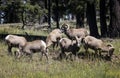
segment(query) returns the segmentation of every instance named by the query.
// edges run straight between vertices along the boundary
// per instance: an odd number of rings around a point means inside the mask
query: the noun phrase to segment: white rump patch
[[[59,40],[60,44],[62,42],[63,38]]]
[[[9,35],[5,37],[6,40],[9,39],[10,35]]]
[[[41,40],[42,44],[46,47],[46,43],[45,42]]]

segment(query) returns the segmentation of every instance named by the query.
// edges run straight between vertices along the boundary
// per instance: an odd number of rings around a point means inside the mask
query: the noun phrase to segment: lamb
[[[32,57],[32,53],[41,52],[42,54],[43,57],[43,53],[46,57],[48,61],[48,52],[47,54],[48,50],[46,46],[46,43],[42,40],[33,40],[35,41],[27,42],[23,48],[23,53],[30,56],[31,59]],[[42,61],[42,56],[41,59]]]
[[[56,45],[58,46],[59,41],[62,37],[62,33],[60,29],[54,29],[47,37],[46,41],[47,47],[48,47],[53,44],[53,50]]]
[[[84,47],[84,48],[86,51],[87,52],[89,48],[94,50],[97,55],[98,52],[98,50],[101,56],[101,52],[107,52],[108,56],[112,57],[111,56],[113,55],[114,49],[113,45],[111,44],[107,44],[105,43],[101,40],[91,36],[87,36],[84,38],[82,38],[81,42],[83,43]]]
[[[79,51],[81,43],[80,45],[80,38],[75,37],[75,41],[74,39],[73,41],[67,38],[63,38],[59,41],[61,50],[61,54],[60,55],[66,54],[64,53],[66,52],[72,52],[73,55],[74,53],[75,57],[78,51]],[[61,57],[62,59],[62,56]]]
[[[12,55],[12,51],[11,51],[13,47],[15,47],[19,48],[20,52],[22,52],[23,47],[26,43],[27,41],[24,37],[15,35],[7,35],[5,38],[6,43],[7,41],[8,48],[8,52],[11,56]]]
[[[78,38],[82,37],[80,38],[83,38],[89,35],[89,33],[87,29],[83,28],[76,29],[74,28],[75,29],[70,29],[70,26],[69,25],[64,23],[61,27],[61,29],[66,35],[69,39],[74,40],[77,35]]]

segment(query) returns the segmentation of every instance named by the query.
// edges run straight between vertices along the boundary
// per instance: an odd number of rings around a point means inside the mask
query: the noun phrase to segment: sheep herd
[[[42,56],[45,55],[47,60],[49,60],[49,54],[48,56],[49,50],[49,48],[52,44],[53,48],[53,49],[59,45],[60,47],[61,53],[60,51],[60,55],[61,59],[66,52],[69,53],[71,53],[76,56],[81,47],[81,44],[84,48],[86,53],[90,52],[88,50],[89,48],[93,50],[94,50],[96,55],[101,55],[101,52],[104,52],[108,54],[106,55],[112,57],[114,50],[114,48],[112,44],[108,44],[103,41],[100,39],[94,38],[96,37],[90,36],[90,35],[88,30],[84,28],[74,29],[76,28],[70,28],[70,26],[69,25],[64,23],[60,28],[61,29],[55,29],[51,32],[49,34],[46,39],[46,41],[40,40],[36,40],[29,42],[25,39],[25,37],[13,35],[7,35],[5,38],[5,40],[8,46],[8,54],[11,55],[12,55],[12,47],[16,47],[19,49],[16,52],[18,53],[17,57],[20,58],[23,54],[28,55],[29,55],[31,59],[32,58],[32,54],[38,52],[40,52],[42,54],[41,58],[42,60]],[[67,36],[68,37],[63,37],[63,33]]]

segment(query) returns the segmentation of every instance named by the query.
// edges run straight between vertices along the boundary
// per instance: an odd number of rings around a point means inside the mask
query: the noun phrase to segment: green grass
[[[120,60],[118,59],[113,59],[112,62],[98,59],[94,60],[84,59],[78,59],[75,61],[64,60],[60,61],[58,60],[54,60],[51,58],[49,59],[49,63],[47,63],[45,57],[44,58],[41,62],[39,59],[39,54],[37,53],[33,55],[33,61],[29,61],[28,58],[29,57],[23,57],[20,59],[19,60],[14,58],[13,56],[8,56],[7,53],[7,47],[6,43],[2,40],[0,40],[0,78],[120,78]],[[13,28],[5,26],[6,27],[1,27],[0,31],[1,35],[2,33],[11,34],[24,34],[25,31],[32,35],[42,35],[47,36],[48,34],[48,32],[47,31],[35,30],[22,30],[18,28]],[[114,54],[118,56],[119,56],[120,52],[120,43],[119,45],[120,39],[114,39],[113,42],[111,42],[114,46],[115,47],[115,51]],[[52,49],[51,50],[52,52]]]
[[[50,32],[50,31],[36,30],[31,30],[33,29],[29,30],[31,29],[26,29],[24,30],[17,27],[4,26],[0,26],[1,27],[0,30],[0,34],[21,34],[25,35],[25,31],[26,33],[27,31],[28,35],[35,35],[42,36],[40,35],[44,36],[47,36],[48,32]]]

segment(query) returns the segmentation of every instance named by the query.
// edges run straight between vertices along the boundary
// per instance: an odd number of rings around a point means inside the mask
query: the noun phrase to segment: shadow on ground
[[[111,61],[113,61],[111,60],[117,59],[120,57],[115,55],[114,55],[111,57],[107,55],[103,55],[99,56],[101,55],[97,55],[94,53],[90,53],[86,54],[85,52],[81,52],[79,53],[78,53],[76,57],[77,57],[77,59],[90,60],[92,61],[97,60]],[[74,57],[76,55],[72,55],[72,59],[71,57],[71,53],[70,53],[66,55],[67,54],[63,55],[62,59],[61,57],[61,53],[60,52],[56,54],[55,55],[55,51],[54,54],[51,54],[53,58],[51,59],[55,60],[59,60],[60,61],[64,59],[74,61],[75,60]]]
[[[13,35],[23,36],[24,37],[29,41],[40,39],[45,41],[46,40],[46,36],[42,36],[32,35],[23,35],[19,34],[15,34]],[[0,39],[2,40],[6,39],[4,38],[9,34],[0,34]]]

